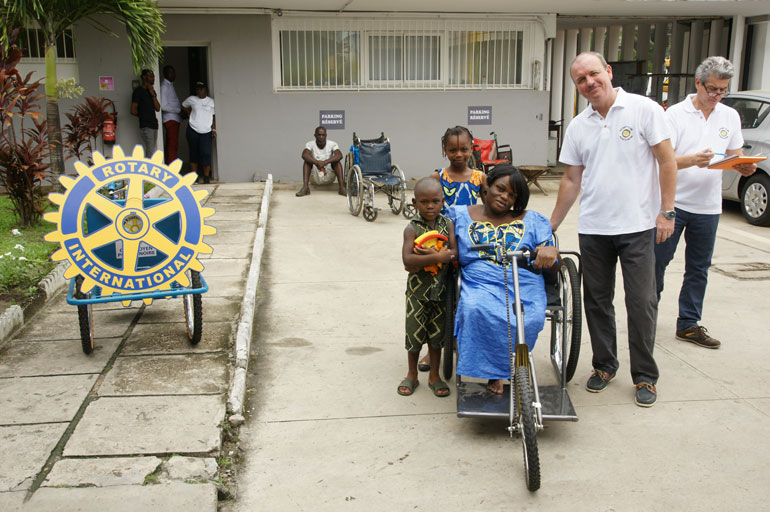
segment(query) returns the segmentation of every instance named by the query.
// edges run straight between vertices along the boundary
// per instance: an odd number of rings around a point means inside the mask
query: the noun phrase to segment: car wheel
[[[770,177],[762,172],[757,172],[748,179],[741,193],[741,199],[742,211],[746,219],[750,224],[763,226],[770,225],[770,210],[768,202],[770,194]]]

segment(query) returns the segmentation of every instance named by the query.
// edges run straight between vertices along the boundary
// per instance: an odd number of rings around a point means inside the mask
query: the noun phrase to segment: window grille
[[[45,59],[45,39],[42,30],[34,28],[27,28],[20,30],[16,43],[21,51],[24,58],[35,59]],[[75,61],[74,38],[72,29],[66,29],[63,34],[58,37],[56,44],[57,56],[57,60],[62,60]]]
[[[480,89],[487,88],[510,89],[539,87],[538,78],[533,78],[536,58],[542,59],[545,43],[543,28],[537,21],[510,19],[499,21],[422,18],[398,19],[387,17],[369,17],[334,16],[311,18],[285,16],[273,17],[274,61],[274,84],[276,90],[324,90],[429,89]]]

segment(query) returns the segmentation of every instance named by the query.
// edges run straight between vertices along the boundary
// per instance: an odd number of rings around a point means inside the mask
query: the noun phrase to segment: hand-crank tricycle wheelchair
[[[374,207],[374,197],[376,192],[383,192],[387,195],[390,208],[393,214],[397,215],[401,213],[407,218],[412,218],[415,213],[414,207],[406,202],[406,179],[404,173],[398,165],[391,162],[391,150],[389,141],[382,132],[380,137],[375,139],[361,140],[353,133],[353,144],[345,160],[344,171],[348,205],[351,214],[357,216],[363,210],[363,216],[369,223],[376,219],[379,209]]]
[[[508,337],[511,363],[510,374],[511,385],[505,385],[503,395],[496,395],[486,389],[486,383],[467,381],[456,375],[458,417],[492,417],[507,418],[509,422],[508,431],[511,436],[518,434],[522,439],[527,488],[532,491],[540,488],[540,472],[536,433],[544,428],[543,420],[564,420],[577,421],[577,416],[566,389],[566,384],[574,375],[579,355],[581,331],[581,307],[579,253],[561,250],[559,257],[561,261],[556,282],[546,282],[548,301],[546,317],[551,322],[550,345],[550,356],[558,381],[556,386],[538,386],[533,358],[524,338],[524,322],[516,320],[515,335],[511,334],[511,326],[509,322]],[[473,250],[484,250],[502,255],[503,279],[507,282],[513,281],[514,299],[511,305],[506,284],[506,306],[516,319],[523,319],[523,310],[519,293],[519,266],[530,267],[535,255],[528,249],[511,251],[497,250],[492,245],[473,246]],[[453,374],[454,344],[449,338],[444,347],[443,371],[445,379],[449,380]],[[448,302],[458,299],[462,278],[458,276],[455,293],[450,292]],[[558,242],[554,234],[554,242],[558,249]]]

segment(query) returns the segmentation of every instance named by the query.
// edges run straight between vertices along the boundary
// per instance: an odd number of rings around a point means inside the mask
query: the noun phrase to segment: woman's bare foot
[[[504,389],[504,385],[503,380],[497,379],[490,379],[487,384],[486,389],[492,393],[499,395],[503,394]]]

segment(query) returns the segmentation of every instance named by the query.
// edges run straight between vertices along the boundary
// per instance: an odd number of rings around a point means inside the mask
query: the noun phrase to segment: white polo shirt
[[[578,233],[584,234],[613,235],[641,232],[653,228],[661,206],[658,166],[651,147],[669,138],[669,130],[662,107],[646,97],[628,93],[621,88],[616,88],[617,94],[616,98],[605,119],[590,105],[568,125],[560,155],[560,161],[568,165],[583,166]]]
[[[671,140],[676,154],[680,155],[693,154],[708,149],[716,153],[724,153],[728,150],[741,149],[744,143],[741,130],[740,115],[731,107],[718,103],[707,119],[693,104],[692,98],[696,95],[692,94],[666,111],[666,118],[671,127],[672,135]],[[693,166],[678,170],[675,204],[677,208],[696,214],[720,214],[722,210],[722,171]],[[715,156],[713,161],[722,160],[723,156]]]
[[[322,149],[317,146],[315,138],[306,144],[305,149],[310,150],[313,155],[315,159],[321,162],[328,160],[334,152],[334,151],[340,149],[337,143],[331,140],[327,140],[324,148]]]
[[[214,100],[207,96],[203,99],[194,94],[183,101],[182,105],[183,107],[192,109],[190,114],[189,125],[194,131],[200,134],[206,134],[212,131],[213,121],[215,113],[215,107]]]

